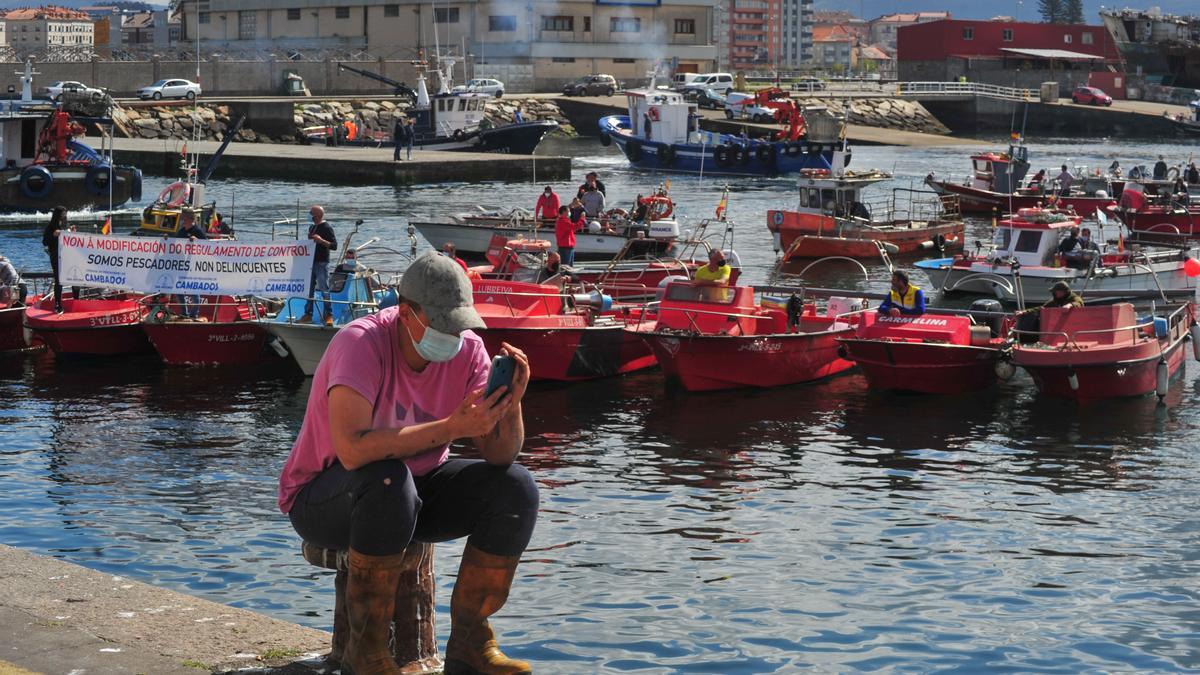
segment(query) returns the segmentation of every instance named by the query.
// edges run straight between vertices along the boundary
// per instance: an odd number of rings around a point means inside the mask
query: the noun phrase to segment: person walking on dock
[[[412,541],[433,543],[468,538],[450,601],[451,627],[445,654],[445,672],[531,673],[531,664],[509,658],[500,651],[488,619],[506,604],[520,559],[530,540],[536,522],[539,500],[537,485],[528,470],[516,462],[525,440],[522,401],[531,375],[526,354],[504,342],[499,354],[514,359],[512,383],[485,395],[491,362],[482,340],[472,330],[486,327],[474,308],[471,284],[452,260],[430,251],[413,262],[399,282],[399,304],[351,322],[334,336],[314,376],[304,420],[279,480],[278,504],[300,536],[317,546],[349,552],[345,596],[349,638],[344,650],[343,672],[400,674],[389,644],[405,549]],[[469,439],[482,459],[449,459],[451,442]]]
[[[53,290],[55,301],[54,308],[57,313],[63,313],[62,295],[63,291],[60,280],[58,254],[59,242],[58,238],[61,232],[67,229],[67,208],[61,205],[54,208],[49,222],[43,231],[42,244],[50,259],[53,279]]]
[[[394,128],[394,161],[401,161],[401,153],[402,149],[407,149],[407,159],[411,161],[412,146],[414,138],[414,131],[413,127],[409,125],[405,118],[398,118]]]
[[[330,289],[328,268],[330,251],[337,249],[336,235],[332,227],[325,220],[325,212],[322,206],[314,204],[309,211],[313,223],[308,230],[308,238],[316,243],[310,282],[310,290],[304,313],[299,322],[303,324],[311,322],[315,295],[318,290],[325,294],[323,313],[323,321],[326,326],[333,326],[332,307],[329,294]]]
[[[543,192],[539,197],[535,205],[534,216],[535,222],[547,221],[556,218],[561,204],[559,196],[553,190],[552,186],[546,185]]]

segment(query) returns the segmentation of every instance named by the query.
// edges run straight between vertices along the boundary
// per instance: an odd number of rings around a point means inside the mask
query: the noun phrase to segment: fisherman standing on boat
[[[1075,179],[1074,175],[1068,170],[1068,166],[1065,164],[1061,166],[1061,172],[1056,178],[1059,187],[1058,194],[1061,196],[1069,196]]]
[[[539,197],[535,205],[534,216],[535,222],[551,220],[556,218],[561,205],[559,196],[553,190],[552,185],[546,185],[543,192]]]
[[[1196,164],[1193,160],[1189,164],[1184,174],[1184,177],[1188,185],[1200,185],[1200,169],[1197,168]]]
[[[1169,169],[1167,164],[1163,155],[1159,155],[1158,161],[1155,164],[1153,170],[1153,180],[1166,180],[1168,171]]]
[[[448,241],[443,244],[442,250],[442,254],[453,260],[462,268],[464,272],[469,272],[469,268],[464,260],[457,256],[457,250],[456,245],[453,241]]]
[[[485,397],[491,362],[481,339],[470,330],[485,327],[474,307],[471,284],[452,261],[430,252],[415,260],[399,283],[400,304],[351,322],[334,336],[315,374],[302,426],[279,479],[278,504],[303,540],[328,549],[349,551],[345,596],[349,638],[344,650],[343,672],[397,675],[401,673],[390,650],[391,627],[405,550],[413,541],[433,543],[468,538],[450,601],[451,627],[445,653],[446,672],[528,674],[532,666],[502,654],[488,619],[506,604],[519,561],[531,538],[538,512],[538,488],[529,471],[515,462],[524,444],[522,403],[530,373],[526,354],[505,343],[499,353],[512,358],[516,369],[510,384]],[[482,459],[449,459],[452,442],[469,440]]]
[[[562,205],[559,210],[555,225],[556,241],[557,247],[563,263],[569,266],[574,265],[574,248],[576,244],[576,239],[575,235],[576,225],[570,216],[568,207]]]
[[[694,279],[696,285],[709,286],[728,286],[732,270],[728,265],[723,252],[719,249],[714,248],[709,250],[709,259],[707,264],[696,269]]]
[[[208,237],[197,221],[194,210],[189,207],[183,207],[180,212],[179,223],[175,236],[179,238],[186,238],[192,241],[196,239],[207,239]],[[184,308],[184,315],[194,320],[199,318],[201,299],[200,294],[189,294],[182,297]]]
[[[585,210],[586,215],[590,218],[600,218],[605,209],[605,195],[597,189],[593,187],[582,194],[580,200]]]
[[[62,301],[63,290],[60,281],[58,253],[59,243],[59,236],[62,231],[67,229],[67,208],[61,205],[54,208],[49,222],[43,231],[42,244],[50,259],[53,279],[53,290],[55,302],[54,306],[55,312],[60,314],[64,312]]]
[[[0,255],[0,305],[15,306],[25,304],[25,291],[17,271],[7,257]],[[14,303],[14,291],[17,296]]]
[[[337,249],[337,242],[334,230],[325,220],[325,212],[322,206],[314,204],[309,211],[313,223],[308,229],[308,238],[316,243],[310,282],[310,290],[304,313],[298,321],[303,324],[311,323],[315,294],[319,290],[325,294],[323,321],[326,326],[333,326],[332,307],[329,295],[329,251]]]
[[[902,270],[893,270],[891,284],[891,290],[888,298],[881,303],[878,309],[878,313],[883,316],[897,317],[902,316],[919,316],[924,314],[926,309],[924,293],[921,289],[911,284],[907,273]]]
[[[586,174],[584,183],[578,188],[576,197],[582,197],[583,194],[590,189],[595,189],[606,196],[606,189],[604,183],[598,178],[598,174],[594,171]]]

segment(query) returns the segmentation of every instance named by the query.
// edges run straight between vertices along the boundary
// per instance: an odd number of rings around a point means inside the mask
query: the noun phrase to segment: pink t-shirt
[[[404,359],[398,344],[396,331],[405,329],[398,321],[398,307],[390,307],[375,314],[355,320],[341,329],[331,341],[315,373],[301,430],[281,474],[278,501],[281,511],[288,513],[301,489],[337,460],[330,434],[328,394],[334,386],[347,385],[373,404],[373,429],[398,428],[443,419],[449,416],[470,391],[485,387],[490,370],[490,360],[482,340],[471,331],[464,332],[464,344],[458,355],[450,361],[430,363],[422,372],[415,372]],[[404,460],[414,476],[424,475],[446,461],[450,450],[448,444]]]

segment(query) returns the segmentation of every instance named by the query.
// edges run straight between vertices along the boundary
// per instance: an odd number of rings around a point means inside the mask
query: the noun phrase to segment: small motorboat
[[[1137,396],[1155,392],[1161,397],[1166,395],[1172,377],[1182,368],[1185,357],[1184,342],[1191,337],[1195,355],[1200,359],[1200,331],[1197,327],[1194,304],[1190,302],[1172,307],[1161,307],[1140,317],[1131,303],[1066,308],[1041,308],[1036,331],[1012,330],[1017,339],[1009,353],[1012,364],[1027,370],[1042,393],[1050,396],[1082,400]]]
[[[859,366],[872,389],[938,394],[959,394],[986,388],[996,381],[995,365],[1006,342],[1005,337],[987,325],[977,325],[969,315],[937,314],[892,317],[868,311],[863,315],[853,336],[838,339],[844,347],[845,358]]]
[[[783,260],[837,256],[872,258],[880,256],[880,245],[891,255],[902,255],[928,251],[943,251],[963,246],[964,223],[958,211],[956,197],[905,188],[895,188],[889,197],[868,201],[862,195],[863,188],[892,178],[884,171],[853,171],[803,170],[799,178],[799,200],[796,210],[768,210],[768,228],[773,234],[776,252],[783,251]]]
[[[979,243],[975,252],[946,258],[918,261],[913,265],[927,274],[933,287],[944,293],[986,294],[1008,302],[1016,302],[1019,293],[1025,303],[1039,303],[1049,299],[1051,286],[1065,280],[1074,290],[1102,293],[1111,298],[1133,297],[1149,292],[1171,294],[1195,292],[1196,278],[1187,275],[1187,261],[1198,253],[1183,247],[1141,245],[1119,238],[1117,244],[1099,243],[1105,233],[1101,230],[1097,243],[1100,251],[1088,257],[1071,260],[1058,253],[1060,243],[1082,220],[1078,214],[1042,208],[1027,208],[997,223],[991,250],[985,251]]]
[[[654,320],[645,320],[628,328],[648,343],[668,379],[677,382],[687,391],[708,391],[752,387],[774,387],[823,379],[850,369],[854,364],[839,355],[838,338],[852,336],[863,309],[862,302],[831,297],[822,315],[814,303],[801,301],[799,296],[767,298],[757,303],[753,286],[706,286],[684,281],[668,284]]]
[[[75,297],[73,291],[63,291],[63,313],[56,313],[53,295],[47,294],[25,309],[24,322],[35,338],[39,339],[58,355],[109,355],[146,353],[152,349],[140,324],[148,309],[141,301],[143,294],[126,292],[103,292],[92,289],[81,289],[81,297]]]
[[[1186,194],[1177,194],[1174,190],[1175,183],[1171,180],[1131,179],[1125,185],[1120,202],[1108,209],[1132,231],[1148,236],[1166,239],[1177,238],[1200,238],[1200,202],[1195,202]]]
[[[1175,116],[1167,115],[1167,119],[1172,123],[1179,132],[1191,135],[1200,135],[1200,97],[1189,104],[1189,109],[1191,113],[1190,117],[1182,113],[1176,114]]]
[[[279,358],[277,351],[265,349],[269,335],[266,325],[259,320],[266,315],[267,307],[265,301],[252,297],[215,296],[203,297],[195,318],[189,318],[184,307],[166,297],[149,295],[143,302],[149,307],[141,327],[165,364],[181,366],[222,366],[255,364],[266,358]]]
[[[642,319],[641,307],[611,307],[611,298],[600,293],[570,294],[553,285],[491,279],[473,281],[475,307],[488,327],[474,331],[483,339],[489,353],[496,353],[504,341],[522,350],[529,356],[532,380],[575,381],[611,376],[649,368],[656,364],[649,347],[635,334],[625,331],[626,327]]]
[[[1051,204],[1063,209],[1072,209],[1082,217],[1093,218],[1097,209],[1104,209],[1115,203],[1114,197],[1124,188],[1122,179],[1077,168],[1075,174],[1079,177],[1068,195],[1056,195],[1049,176],[1040,184],[1021,185],[1030,167],[1027,148],[1020,144],[1010,146],[1006,152],[984,152],[972,156],[972,174],[962,183],[939,179],[931,172],[924,182],[939,194],[957,196],[961,212],[976,214],[999,214]]]

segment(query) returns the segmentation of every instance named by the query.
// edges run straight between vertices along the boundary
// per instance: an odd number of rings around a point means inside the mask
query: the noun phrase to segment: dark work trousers
[[[480,460],[457,459],[448,461],[424,476],[413,477],[403,460],[377,461],[350,472],[337,463],[325,470],[299,492],[289,516],[297,533],[307,541],[330,550],[351,548],[364,555],[383,556],[401,553],[412,541],[436,543],[468,536],[470,545],[496,556],[518,556],[524,551],[532,534],[538,510],[538,491],[530,472],[520,465],[496,466]]]
[[[53,277],[53,289],[55,300],[55,309],[62,309],[62,295],[63,291],[60,281],[58,255],[57,249],[48,249],[48,253],[50,260]]]

